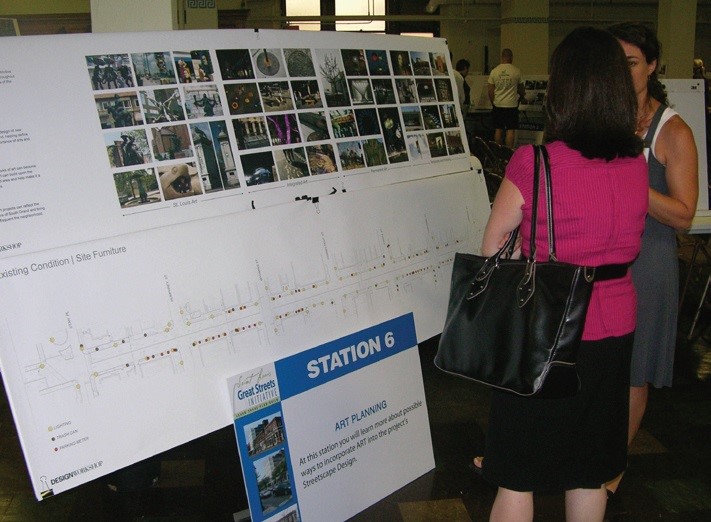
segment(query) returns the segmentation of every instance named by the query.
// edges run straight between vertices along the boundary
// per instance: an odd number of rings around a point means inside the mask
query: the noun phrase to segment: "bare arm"
[[[679,230],[684,230],[689,228],[695,214],[698,195],[698,160],[697,151],[692,131],[689,127],[679,116],[675,116],[664,125],[656,141],[655,148],[655,154],[659,161],[666,166],[666,177],[669,193],[665,195],[651,188],[649,192],[649,214],[660,222]]]
[[[522,219],[522,207],[524,203],[523,197],[517,187],[508,179],[504,178],[497,192],[484,233],[481,250],[483,255],[488,257],[494,254],[503,246],[511,231],[515,229],[520,223]]]
[[[488,84],[488,95],[489,99],[493,106],[494,101],[495,87],[495,85],[493,84]]]

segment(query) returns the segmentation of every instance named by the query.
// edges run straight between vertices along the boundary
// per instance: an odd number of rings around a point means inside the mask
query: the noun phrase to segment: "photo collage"
[[[266,48],[144,52],[85,56],[87,69],[120,208],[125,209],[236,189],[239,194],[256,186],[315,176],[379,171],[393,164],[426,163],[436,158],[465,154],[465,150],[446,57],[439,52],[356,49]]]

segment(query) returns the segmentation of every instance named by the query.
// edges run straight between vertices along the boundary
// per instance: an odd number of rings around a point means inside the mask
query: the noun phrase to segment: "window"
[[[370,15],[381,16],[385,15],[385,0],[332,0],[335,16],[366,16]],[[321,15],[320,6],[322,0],[285,0],[286,12],[286,17],[299,16],[312,16],[317,17]],[[337,31],[385,32],[385,20],[375,20],[373,21],[344,21],[335,23]],[[297,26],[302,30],[321,30],[321,23],[315,19],[311,21],[297,21],[290,24]]]

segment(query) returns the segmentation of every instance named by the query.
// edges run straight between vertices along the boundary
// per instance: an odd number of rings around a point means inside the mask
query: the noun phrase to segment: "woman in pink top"
[[[621,278],[595,282],[577,365],[582,387],[575,397],[560,399],[527,398],[494,390],[492,395],[483,471],[485,479],[499,487],[490,518],[494,521],[529,521],[533,519],[533,492],[565,491],[566,520],[603,521],[606,504],[605,482],[620,473],[626,465],[630,357],[636,314],[636,297],[629,272]],[[636,101],[626,56],[616,39],[605,31],[583,26],[570,33],[557,48],[552,57],[546,107],[547,116],[546,139],[551,166],[557,254],[560,261],[593,266],[633,262],[639,251],[648,201],[647,171],[640,139],[635,135]],[[531,213],[533,165],[533,147],[521,147],[514,153],[494,202],[482,243],[482,255],[493,255],[516,226],[521,225],[523,256],[528,255]],[[536,241],[538,252],[547,252],[545,202],[540,202]]]

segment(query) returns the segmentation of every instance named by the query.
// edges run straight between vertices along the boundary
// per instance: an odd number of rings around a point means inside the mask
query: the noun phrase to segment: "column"
[[[549,36],[549,0],[501,0],[501,49],[510,48],[513,52],[513,63],[520,68],[524,75],[548,74]],[[491,57],[492,67],[499,63],[500,49],[498,55]]]
[[[165,31],[181,29],[209,29],[218,27],[218,14],[215,0],[123,0],[119,1],[111,0],[90,0],[92,32],[128,32],[151,31]]]
[[[657,35],[662,45],[661,62],[659,72],[662,77],[683,79],[692,77],[696,27],[697,0],[659,0],[658,9]]]

